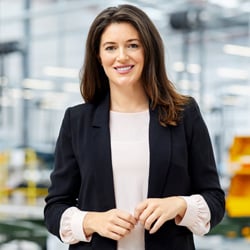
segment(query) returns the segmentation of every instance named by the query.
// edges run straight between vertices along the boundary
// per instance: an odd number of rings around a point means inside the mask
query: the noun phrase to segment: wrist
[[[87,214],[85,216],[82,224],[84,233],[86,237],[87,238],[91,237],[94,232],[95,232],[93,226],[93,221],[95,214],[95,212],[87,212]]]
[[[176,218],[177,221],[181,221],[184,216],[186,212],[187,206],[187,204],[184,198],[180,196],[175,197],[178,199],[178,212]]]

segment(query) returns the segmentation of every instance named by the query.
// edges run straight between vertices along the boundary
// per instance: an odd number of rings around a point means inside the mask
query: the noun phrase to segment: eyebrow
[[[104,43],[103,42],[102,46],[111,45],[117,44],[115,43],[117,42],[108,41]],[[126,41],[127,43],[135,41],[140,42],[140,40],[136,38],[132,39],[129,39]]]

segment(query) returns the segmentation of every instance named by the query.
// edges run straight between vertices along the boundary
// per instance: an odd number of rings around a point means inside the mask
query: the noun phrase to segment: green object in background
[[[24,240],[36,243],[39,247],[40,245],[41,250],[46,250],[46,246],[47,236],[48,236],[47,231],[44,226],[42,221],[38,220],[23,220],[19,219],[15,220],[9,220],[11,219],[7,220],[0,220],[0,246],[3,244],[11,242],[11,241]]]
[[[220,224],[219,224],[208,233],[208,235],[220,235],[228,238],[232,238],[243,237],[249,239],[250,239],[250,218],[248,217],[237,217],[231,218],[227,216],[225,216]]]

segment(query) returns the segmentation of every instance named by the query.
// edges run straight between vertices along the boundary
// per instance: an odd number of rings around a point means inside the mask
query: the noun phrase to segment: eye
[[[138,48],[140,46],[138,44],[134,43],[131,44],[130,43],[128,47],[131,48]]]
[[[113,51],[117,48],[114,46],[108,46],[104,49],[107,51]]]

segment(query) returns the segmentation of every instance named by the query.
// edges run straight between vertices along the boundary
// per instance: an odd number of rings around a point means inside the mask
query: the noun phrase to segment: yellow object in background
[[[4,203],[8,202],[8,189],[5,187],[7,187],[8,175],[8,169],[9,155],[7,151],[2,151],[4,152],[0,152],[0,187],[0,203]]]
[[[234,139],[229,151],[229,163],[230,169],[232,172],[236,171],[241,168],[241,165],[250,163],[250,136],[236,136]]]
[[[29,148],[27,148],[26,151],[25,164],[28,169],[30,172],[30,178],[27,179],[27,186],[26,193],[27,197],[28,205],[34,205],[36,204],[37,194],[37,188],[35,180],[32,177],[32,172],[36,171],[38,163],[37,155],[36,155],[35,151]]]
[[[236,136],[230,149],[229,161],[231,173],[232,175],[227,197],[226,200],[226,209],[229,217],[250,217],[250,136]]]
[[[238,171],[232,176],[229,190],[226,201],[226,206],[228,214],[231,217],[250,217],[250,168],[248,169],[242,169]]]

